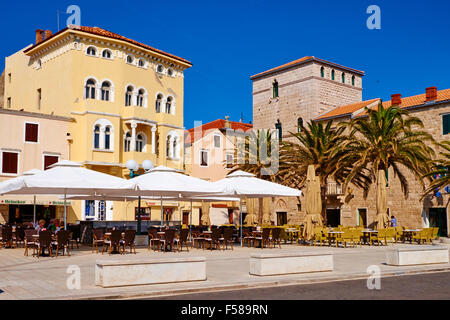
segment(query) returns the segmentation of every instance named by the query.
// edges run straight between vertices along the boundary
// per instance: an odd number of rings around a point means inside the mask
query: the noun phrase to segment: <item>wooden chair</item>
[[[130,253],[132,253],[134,248],[134,254],[136,254],[135,241],[136,230],[126,230],[125,233],[123,241],[121,238],[120,242],[123,248],[122,253],[123,254],[125,254],[125,249],[126,247],[130,247]]]
[[[29,248],[33,248],[33,256],[35,253],[35,251],[37,247],[37,242],[34,236],[32,235],[36,235],[38,234],[36,230],[34,229],[28,229],[24,231],[26,232],[25,233],[24,246],[25,250],[24,255],[27,256],[28,256],[28,250]]]
[[[98,252],[98,246],[99,244],[103,246],[104,242],[104,234],[102,229],[93,229],[92,239],[93,239],[92,247],[92,251],[93,253],[95,248],[96,252],[97,254]]]
[[[71,246],[72,251],[74,249],[74,245],[75,243],[78,250],[79,248],[80,239],[79,238],[73,239],[73,231],[70,231],[69,229],[69,243]]]
[[[6,248],[7,246],[11,248],[12,248],[14,244],[13,245],[12,228],[9,226],[3,226],[2,229],[2,247]]]
[[[157,247],[160,248],[162,244],[163,247],[163,251],[165,252],[167,251],[167,247],[170,247],[170,251],[174,250],[173,249],[173,245],[176,231],[173,229],[168,229],[165,231],[164,238],[165,239],[160,239],[159,242],[160,245]]]
[[[189,250],[188,243],[189,229],[182,229],[180,232],[179,237],[174,240],[174,241],[177,245],[178,249],[178,251],[182,251],[183,244],[184,244],[188,252]]]
[[[216,228],[212,230],[211,238],[206,238],[204,239],[203,248],[204,250],[206,244],[210,244],[209,245],[210,250],[212,250],[214,245],[217,248],[215,249],[220,249],[220,242],[222,238],[221,237],[220,229],[218,228]]]
[[[51,244],[56,248],[56,258],[58,255],[58,253],[61,248],[64,256],[64,249],[68,250],[67,251],[68,256],[70,256],[69,247],[69,239],[70,231],[66,230],[60,230],[60,231],[56,233],[56,236],[57,240]]]
[[[121,233],[123,233],[119,230],[113,230],[112,232],[111,230],[111,235],[109,239],[104,238],[102,250],[102,255],[106,246],[109,247],[108,252],[109,250],[109,254],[111,254],[113,247],[118,249],[120,253],[120,249]]]
[[[195,247],[199,248],[204,245],[203,243],[205,238],[204,237],[201,231],[202,230],[196,229],[194,230],[192,230],[192,237],[193,237],[191,245],[192,248],[196,246],[194,245],[197,244],[197,246]]]
[[[252,232],[247,229],[248,230],[243,230],[243,246],[247,241],[247,246],[249,247],[254,244],[253,243],[255,239]]]
[[[274,249],[275,247],[275,246],[277,243],[280,249],[281,247],[281,240],[280,236],[281,232],[285,229],[281,228],[273,228],[272,231],[272,235],[269,239],[273,244]]]
[[[23,227],[21,226],[16,226],[16,229],[14,235],[14,247],[17,247],[20,243],[24,245],[25,235],[25,231]]]
[[[47,230],[45,231],[40,231],[39,234],[39,239],[37,245],[36,243],[37,252],[37,256],[39,259],[39,256],[45,252],[45,249],[47,249],[50,257],[52,256],[52,236],[51,231]]]
[[[155,252],[157,248],[158,248],[160,239],[157,233],[159,231],[155,228],[148,228],[148,250],[150,250],[152,248]]]
[[[223,235],[225,248],[227,249],[228,245],[229,243],[231,248],[233,251],[233,227],[225,227],[224,230]]]
[[[262,250],[264,247],[264,245],[269,245],[269,241],[270,233],[271,229],[269,228],[263,228],[263,231],[261,236],[259,236],[255,237],[254,241],[254,245],[256,248],[256,242],[259,242],[261,245]]]

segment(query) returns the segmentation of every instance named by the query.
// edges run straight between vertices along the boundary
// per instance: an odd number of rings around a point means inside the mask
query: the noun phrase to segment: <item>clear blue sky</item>
[[[2,12],[0,22],[3,38],[0,45],[0,56],[7,56],[33,42],[35,38],[34,30],[38,28],[57,30],[56,10],[65,11],[69,4],[78,4],[82,11],[81,25],[98,26],[185,58],[193,62],[193,67],[185,72],[185,128],[192,127],[195,119],[207,122],[230,115],[232,120],[239,120],[242,111],[245,123],[252,120],[252,101],[250,76],[307,55],[315,56],[367,72],[363,82],[363,99],[378,97],[389,99],[391,94],[400,93],[404,96],[424,93],[426,87],[435,85],[440,89],[450,88],[450,0],[411,1],[394,0],[287,1],[281,0],[177,1],[75,1],[10,1],[2,4]],[[381,8],[381,30],[370,30],[366,28],[367,7],[374,4]],[[65,16],[61,16],[61,24],[65,24]],[[3,59],[0,66],[3,71],[4,65]]]

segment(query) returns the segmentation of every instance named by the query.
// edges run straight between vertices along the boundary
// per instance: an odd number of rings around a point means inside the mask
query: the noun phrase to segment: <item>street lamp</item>
[[[130,171],[130,178],[134,178],[135,177],[140,175],[136,173],[139,169],[139,164],[134,160],[128,160],[126,164],[127,169]],[[138,196],[138,203],[137,224],[137,234],[141,236],[141,196]],[[142,164],[143,168],[146,173],[154,167],[154,166],[151,160],[144,160]]]

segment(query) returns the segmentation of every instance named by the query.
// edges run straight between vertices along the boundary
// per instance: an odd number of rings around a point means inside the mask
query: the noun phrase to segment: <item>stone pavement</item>
[[[235,246],[233,251],[229,249],[225,251],[194,249],[177,253],[168,253],[149,251],[145,248],[138,248],[136,255],[128,253],[124,256],[92,253],[91,248],[86,246],[71,251],[71,256],[58,256],[58,258],[24,256],[24,248],[8,249],[0,248],[0,291],[0,299],[122,299],[225,290],[321,282],[368,278],[367,268],[371,265],[380,266],[382,277],[449,270],[450,264],[440,264],[400,267],[385,265],[387,251],[397,247],[410,246],[406,244],[390,244],[386,246],[368,246],[351,248],[319,247],[286,244],[282,245],[282,249],[260,249]],[[95,286],[95,260],[100,259],[138,259],[156,257],[182,257],[197,256],[206,257],[207,275],[207,281],[110,288],[103,288]],[[328,272],[262,277],[249,275],[249,257],[251,252],[277,252],[294,250],[331,251],[334,255],[334,271]],[[73,265],[78,266],[81,272],[81,288],[69,290],[66,283],[71,274],[67,273],[68,267]],[[450,248],[449,244],[441,244]]]

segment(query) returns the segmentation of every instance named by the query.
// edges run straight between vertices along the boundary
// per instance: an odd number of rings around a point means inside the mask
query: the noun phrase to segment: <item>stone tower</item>
[[[339,106],[362,101],[362,79],[364,72],[314,57],[308,56],[286,64],[255,75],[250,78],[253,82],[253,123],[255,129],[275,129],[281,126],[283,138],[289,138],[289,132],[296,132],[301,121],[304,125],[312,119]]]

